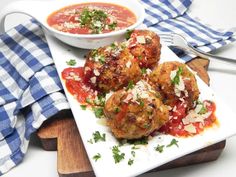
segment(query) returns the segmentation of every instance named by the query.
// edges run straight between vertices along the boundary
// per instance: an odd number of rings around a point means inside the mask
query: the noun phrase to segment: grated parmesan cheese
[[[86,66],[84,69],[85,71],[86,72],[91,70],[92,69]]]
[[[66,28],[71,29],[75,28],[80,27],[80,24],[79,23],[65,22],[64,22],[63,26]]]
[[[195,126],[192,125],[194,124],[191,124],[184,126],[184,130],[185,130],[190,133],[196,133],[197,132]]]
[[[174,80],[175,77],[177,73],[177,70],[174,70],[170,72],[170,79],[173,80]]]
[[[143,44],[147,43],[146,42],[145,37],[143,36],[137,36],[136,38],[138,43]]]
[[[96,77],[91,77],[93,78],[90,78],[91,83],[95,84],[96,82]]]
[[[148,68],[146,70],[146,74],[149,75],[151,74],[152,70]]]
[[[98,70],[96,69],[95,68],[93,72],[95,76],[99,76],[100,74]]]
[[[131,63],[130,59],[126,64],[126,67],[129,68],[130,68],[132,63]]]

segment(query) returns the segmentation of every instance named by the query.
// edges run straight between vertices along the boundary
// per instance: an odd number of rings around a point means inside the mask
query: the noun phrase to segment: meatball
[[[127,139],[136,139],[148,136],[155,130],[159,129],[163,125],[169,120],[169,112],[167,106],[164,105],[161,100],[156,93],[146,81],[141,80],[131,89],[127,90],[128,88],[120,90],[112,94],[110,98],[106,102],[104,112],[107,118],[107,124],[110,128],[116,138]]]
[[[97,49],[90,52],[87,58],[84,69],[85,77],[92,86],[100,91],[104,92],[115,91],[124,87],[132,80],[135,84],[141,78],[142,74],[141,70],[138,64],[134,59],[134,58],[127,48],[122,43],[118,44],[114,42],[112,45]]]
[[[196,79],[193,73],[189,70],[185,64],[178,62],[166,62],[162,64],[161,64],[155,68],[151,74],[149,76],[149,80],[157,90],[161,93],[163,100],[164,104],[166,104],[172,107],[173,107],[180,101],[185,102],[187,106],[187,110],[192,109],[194,106],[194,102],[198,100],[199,96],[199,91]]]
[[[134,30],[131,34],[129,41],[128,39],[129,47],[130,51],[133,56],[139,61],[139,64],[141,68],[154,68],[157,64],[160,59],[161,47],[160,40],[159,36],[155,33],[151,31],[147,30]]]

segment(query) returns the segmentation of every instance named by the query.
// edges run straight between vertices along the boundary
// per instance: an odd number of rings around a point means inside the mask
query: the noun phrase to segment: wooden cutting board
[[[57,167],[58,173],[60,177],[89,177],[94,176],[94,174],[82,142],[81,138],[74,120],[72,115],[70,111],[62,111],[49,120],[43,123],[37,134],[41,141],[42,145],[45,150],[52,151],[58,150],[57,159]],[[180,158],[159,167],[151,171],[155,171],[177,167],[184,166],[216,160],[220,155],[225,146],[225,141],[215,144]],[[208,84],[209,84],[209,77],[206,71],[208,67],[209,61],[201,58],[197,58],[189,62],[188,61],[188,66],[198,73],[202,80]]]

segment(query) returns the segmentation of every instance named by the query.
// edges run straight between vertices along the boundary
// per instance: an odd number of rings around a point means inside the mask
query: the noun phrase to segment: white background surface
[[[141,177],[152,177],[156,176],[165,177],[197,177],[212,176],[216,177],[227,176],[235,176],[236,158],[236,136],[231,138],[227,139],[226,147],[218,160],[213,162],[197,165],[186,167],[167,170],[151,174],[151,173],[143,175]],[[24,176],[29,177],[57,177],[57,152],[48,152],[41,149],[40,144],[34,134],[31,138],[30,146],[23,162],[11,171],[4,175],[4,177],[20,177]],[[191,6],[191,14],[198,17],[205,23],[209,24],[213,27],[218,28],[228,29],[236,26],[236,0],[195,0]],[[210,83],[216,94],[222,98],[235,113],[235,119],[236,117],[236,107],[235,103],[236,97],[236,64],[234,66],[217,62],[211,62],[209,70],[209,74],[211,79]],[[233,44],[225,47],[215,52],[215,53],[229,57],[236,58],[236,42]],[[18,15],[12,15],[7,18],[7,29],[27,19],[25,16],[17,14]],[[15,1],[17,0],[0,0],[0,10],[9,2]]]

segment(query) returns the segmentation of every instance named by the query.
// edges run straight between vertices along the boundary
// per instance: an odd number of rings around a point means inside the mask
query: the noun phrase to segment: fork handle
[[[217,56],[218,55],[213,55],[209,53],[204,52],[190,45],[188,45],[190,51],[195,54],[201,57],[205,58],[210,57],[214,59],[217,59],[224,62],[228,62],[231,63],[236,64],[236,59],[229,58],[225,57]]]

